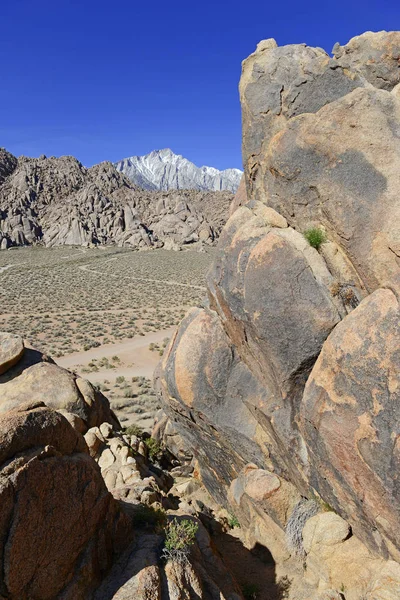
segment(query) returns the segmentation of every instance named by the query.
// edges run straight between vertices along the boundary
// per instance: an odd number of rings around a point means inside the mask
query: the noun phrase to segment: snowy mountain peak
[[[243,172],[238,169],[227,169],[221,171],[215,168],[206,166],[198,167],[181,155],[177,155],[169,148],[155,150],[145,156],[134,156],[121,160],[114,165],[117,170],[124,173],[131,181],[139,187],[150,190],[187,189],[220,191],[225,190],[236,192]]]

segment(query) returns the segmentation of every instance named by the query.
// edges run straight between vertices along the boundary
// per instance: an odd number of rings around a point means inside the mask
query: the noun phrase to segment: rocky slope
[[[208,279],[209,307],[190,311],[162,360],[157,382],[169,419],[164,439],[178,439],[181,449],[192,450],[200,477],[213,497],[240,518],[252,543],[267,546],[275,559],[277,572],[293,581],[288,597],[294,600],[340,598],[348,600],[397,599],[400,595],[399,431],[400,261],[400,32],[365,33],[343,46],[336,45],[332,59],[322,49],[299,45],[278,47],[274,40],[264,40],[243,64],[240,90],[243,115],[243,150],[246,190],[241,190],[232,206],[232,214],[220,237],[219,253]],[[312,247],[303,234],[313,226],[325,241]]]
[[[244,600],[239,583],[214,548],[202,518],[223,530],[204,503],[208,497],[192,475],[193,467],[183,465],[149,439],[138,433],[123,433],[110,408],[107,400],[86,381],[59,367],[39,352],[25,347],[19,336],[1,333],[0,341],[0,600],[19,600],[107,600],[116,599],[155,600],[191,598],[202,600]],[[162,557],[168,523],[193,523],[197,529],[184,560]]]
[[[28,159],[24,157],[17,159],[4,150],[0,150],[0,250],[11,246],[41,243],[47,246],[70,245],[114,244],[133,248],[162,247],[177,249],[189,244],[200,247],[204,244],[213,244],[226,220],[232,196],[229,192],[194,191],[148,192],[138,189],[121,173],[117,172],[111,163],[102,163],[86,170],[74,157]]]
[[[134,184],[141,188],[149,190],[158,190],[183,189],[217,191],[227,190],[236,193],[242,173],[239,169],[228,169],[221,171],[212,167],[198,167],[182,156],[174,154],[171,149],[164,149],[154,151],[144,156],[133,156],[122,160],[115,163],[115,168],[126,175]]]

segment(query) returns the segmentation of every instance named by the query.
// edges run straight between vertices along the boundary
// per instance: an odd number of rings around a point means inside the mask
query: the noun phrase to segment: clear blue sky
[[[0,144],[14,153],[34,156],[72,154],[88,166],[103,160],[116,160],[134,154],[143,154],[157,148],[169,147],[200,165],[207,164],[220,168],[241,167],[241,136],[240,109],[237,89],[242,61],[262,38],[274,37],[279,45],[304,42],[331,50],[335,42],[345,43],[352,37],[366,30],[400,29],[400,2],[396,0],[349,0],[345,2],[253,0],[244,1],[144,0],[119,1],[87,0],[2,0],[0,12],[1,83],[0,98]]]

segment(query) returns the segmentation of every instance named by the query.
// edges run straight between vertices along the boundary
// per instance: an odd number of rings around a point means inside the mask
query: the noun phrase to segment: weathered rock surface
[[[59,413],[48,408],[42,403],[21,405],[19,409],[0,416],[0,561],[1,565],[0,597],[18,600],[62,598],[76,600],[89,598],[113,560],[114,554],[123,548],[122,533],[126,534],[126,521],[104,484],[98,467],[88,454],[84,440]]]
[[[240,87],[243,112],[243,156],[249,196],[275,209],[288,219],[289,223],[302,231],[311,225],[325,226],[329,238],[340,246],[349,257],[368,290],[372,291],[396,273],[400,243],[398,191],[399,185],[400,146],[397,130],[400,119],[400,105],[397,96],[388,92],[400,81],[399,56],[400,34],[382,32],[378,34],[369,33],[354,39],[346,46],[336,49],[338,60],[329,58],[323,51],[302,45],[278,48],[272,39],[260,43],[256,52],[244,62]]]
[[[230,217],[234,213],[237,208],[246,204],[247,202],[246,181],[244,175],[243,175],[240,181],[240,183],[234,198],[230,206],[229,215]]]
[[[0,375],[1,375],[18,362],[22,355],[24,351],[24,346],[22,340],[19,336],[7,333],[0,333]]]
[[[399,452],[400,416],[398,408],[400,390],[399,373],[400,311],[397,296],[390,289],[379,289],[363,301],[357,309],[339,324],[327,340],[308,380],[301,407],[301,425],[311,464],[310,478],[313,486],[334,509],[352,521],[354,531],[384,555],[387,547],[398,547],[400,538],[399,485],[397,471],[400,458]]]
[[[399,32],[360,35],[343,47],[336,46],[333,60],[323,51],[302,45],[279,48],[273,40],[264,40],[244,63],[240,88],[243,112],[243,150],[247,197],[238,201],[220,237],[217,257],[208,278],[209,306],[188,313],[163,358],[155,387],[161,391],[169,421],[160,430],[174,432],[175,439],[185,439],[194,457],[193,467],[213,497],[239,518],[251,543],[265,545],[275,558],[277,574],[291,578],[290,600],[398,598],[400,533],[398,462],[400,365],[399,292],[400,270],[400,169]],[[312,226],[323,230],[326,240],[315,250],[301,234]],[[319,513],[302,511],[308,501]]]
[[[205,528],[199,522],[199,529],[196,536],[196,542],[192,550],[190,562],[183,564],[169,562],[162,564],[159,560],[159,549],[162,545],[162,537],[156,534],[142,533],[135,541],[116,564],[113,570],[94,596],[94,600],[159,600],[166,598],[173,600],[195,599],[200,600],[244,600],[240,590],[222,561],[211,547],[211,540]]]
[[[11,153],[7,152],[4,148],[0,148],[0,186],[4,182],[7,177],[16,169],[18,162],[16,158]]]
[[[213,244],[227,218],[232,195],[228,192],[193,191],[147,192],[136,187],[110,163],[102,163],[88,169],[72,157],[30,159],[23,157],[17,159],[5,151],[0,152],[0,250],[11,246],[41,243],[47,246],[70,245],[114,244],[138,249],[142,248],[167,246],[177,249],[189,244]]]
[[[77,427],[85,431],[104,422],[118,423],[111,410],[107,399],[87,381],[75,375],[51,362],[39,352],[31,349],[24,349],[23,342],[19,336],[7,334],[0,334],[0,415],[19,408],[23,404],[29,402],[41,402],[45,400],[47,406],[74,416]]]
[[[338,42],[333,49],[333,54],[341,66],[352,71],[356,71],[361,75],[375,87],[384,90],[391,91],[396,85],[400,83],[400,32],[393,31],[391,32],[382,31],[380,32],[367,32],[362,35],[354,37],[344,46],[341,46]]]

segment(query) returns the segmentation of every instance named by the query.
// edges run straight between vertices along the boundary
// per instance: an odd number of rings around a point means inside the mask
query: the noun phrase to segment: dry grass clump
[[[286,526],[286,542],[289,550],[300,557],[305,557],[305,553],[303,543],[302,532],[307,520],[316,515],[319,511],[319,505],[313,500],[308,500],[303,498],[295,506],[290,516]]]

